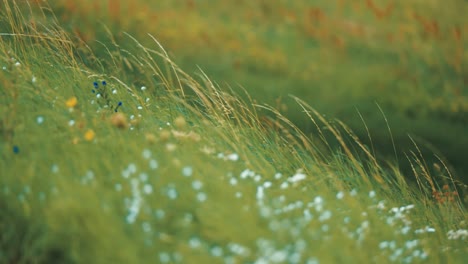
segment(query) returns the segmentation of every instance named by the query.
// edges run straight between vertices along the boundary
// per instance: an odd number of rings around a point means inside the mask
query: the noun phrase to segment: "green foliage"
[[[102,45],[102,49],[93,49],[73,39],[70,33],[61,29],[50,14],[42,14],[33,6],[29,9],[11,1],[3,1],[0,28],[0,226],[0,263],[269,263],[418,262],[439,262],[462,263],[467,257],[465,212],[462,203],[464,186],[454,181],[446,167],[437,169],[448,185],[441,187],[426,167],[418,149],[410,159],[415,175],[415,186],[411,186],[395,165],[381,166],[372,152],[343,123],[329,121],[302,100],[292,98],[317,132],[309,136],[273,107],[258,104],[221,89],[202,73],[196,80],[179,68],[152,37],[146,46],[129,35]],[[32,18],[43,23],[30,23]]]
[[[64,25],[101,53],[105,53],[105,48],[100,44],[95,45],[94,39],[102,40],[107,33],[102,24],[106,25],[122,46],[126,41],[121,31],[129,32],[149,46],[147,33],[154,35],[174,57],[174,61],[189,73],[198,72],[198,66],[216,83],[229,83],[238,92],[238,84],[246,89],[255,100],[275,105],[278,100],[288,108],[284,114],[306,132],[314,132],[289,95],[299,96],[324,114],[343,120],[362,138],[368,137],[362,130],[362,121],[356,110],[360,111],[375,136],[374,142],[378,147],[379,156],[393,156],[394,152],[385,130],[381,130],[384,119],[379,113],[375,101],[383,108],[394,131],[396,146],[399,152],[408,152],[413,145],[408,139],[408,133],[417,141],[429,163],[437,162],[432,153],[441,152],[454,173],[465,182],[468,169],[462,159],[468,146],[467,138],[458,136],[466,133],[468,107],[466,81],[467,56],[463,51],[467,48],[465,15],[468,11],[467,1],[457,0],[429,3],[418,1],[313,1],[267,1],[226,1],[215,3],[211,1],[158,2],[142,0],[128,2],[100,0],[75,2],[57,1],[57,17]],[[399,155],[401,164],[406,161],[403,155]]]

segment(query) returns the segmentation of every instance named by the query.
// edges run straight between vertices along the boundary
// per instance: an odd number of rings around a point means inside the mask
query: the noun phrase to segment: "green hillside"
[[[169,41],[172,34],[186,35],[185,45],[192,41],[190,33],[167,31],[170,36],[146,34],[151,7],[140,1],[133,2],[137,11],[116,4],[121,1],[80,1],[79,5],[71,1],[51,1],[50,6],[40,1],[3,1],[0,6],[0,263],[367,263],[463,263],[467,256],[466,186],[456,178],[442,158],[434,164],[428,162],[416,143],[407,152],[406,161],[411,173],[402,172],[395,161],[381,159],[377,138],[370,144],[359,139],[347,125],[349,120],[340,121],[317,112],[306,95],[294,94],[275,104],[278,95],[265,88],[263,95],[255,87],[268,87],[270,83],[287,86],[287,74],[280,80],[275,68],[264,70],[264,63],[247,62],[249,69],[227,67],[226,57],[217,55],[215,46],[195,54],[180,48],[180,58]],[[218,12],[200,15],[199,20],[218,14],[232,27],[236,24],[220,14],[260,8],[241,0],[238,5],[210,6]],[[366,123],[359,123],[365,140],[375,139],[374,125],[360,108]],[[233,85],[230,78],[239,77],[238,82],[249,79],[247,91],[218,82],[224,76]],[[211,62],[213,66],[200,67],[195,73],[187,66],[187,74],[175,61],[188,66],[198,59]],[[186,17],[192,28],[198,28],[187,12],[158,17],[165,24],[176,14]],[[393,141],[389,131],[399,131],[392,123],[383,121],[387,141]],[[294,123],[295,118],[309,122],[310,131]],[[117,20],[124,13],[133,15],[135,19]],[[218,27],[199,22],[198,29]],[[264,2],[264,8],[273,14],[277,11]],[[217,59],[220,74],[212,77]],[[185,8],[189,10],[197,5],[189,1]],[[173,10],[169,2],[160,10]],[[254,20],[257,12],[244,13]],[[199,46],[192,44],[193,51],[200,51]],[[256,46],[260,52],[270,53]]]

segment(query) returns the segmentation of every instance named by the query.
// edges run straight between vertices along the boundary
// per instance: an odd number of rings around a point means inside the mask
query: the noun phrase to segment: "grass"
[[[102,24],[106,25],[111,32],[129,32],[140,39],[146,45],[151,45],[145,36],[149,32],[157,37],[177,64],[187,72],[194,73],[201,67],[214,83],[229,83],[237,92],[239,85],[245,88],[253,99],[273,105],[281,104],[284,114],[306,132],[315,133],[314,125],[306,120],[289,94],[299,96],[327,116],[344,120],[362,138],[368,137],[356,108],[360,111],[373,135],[374,144],[379,145],[378,151],[385,159],[393,158],[393,147],[386,131],[381,129],[386,124],[375,103],[382,107],[393,130],[396,146],[399,152],[407,152],[413,145],[407,135],[411,135],[418,143],[428,163],[437,163],[438,159],[431,154],[436,152],[445,157],[445,161],[455,175],[466,183],[467,168],[463,158],[468,147],[466,134],[467,112],[466,71],[467,25],[463,18],[468,9],[465,1],[457,0],[441,3],[422,3],[418,1],[324,1],[287,3],[281,0],[255,2],[224,1],[220,4],[209,1],[188,1],[173,3],[143,1],[103,1],[57,2],[59,20],[70,30],[98,50],[102,45],[93,45],[95,38],[102,40],[106,34]],[[122,44],[127,41],[118,33],[114,35]]]
[[[301,99],[292,97],[304,116],[319,131],[310,136],[297,127],[278,109],[219,88],[202,72],[195,78],[181,70],[170,58],[155,38],[148,36],[141,40],[128,34],[95,50],[73,38],[72,34],[64,30],[47,9],[38,10],[12,1],[2,1],[0,29],[0,114],[1,118],[0,163],[0,263],[312,263],[397,262],[418,263],[429,262],[462,263],[467,255],[466,213],[463,203],[466,186],[456,182],[441,161],[436,174],[430,171],[417,147],[408,155],[415,181],[410,182],[394,163],[384,164],[377,160],[372,149],[365,146],[343,122],[330,121]],[[340,148],[333,148],[332,138]]]

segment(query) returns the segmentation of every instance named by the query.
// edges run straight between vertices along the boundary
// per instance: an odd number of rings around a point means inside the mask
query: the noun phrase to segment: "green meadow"
[[[461,0],[439,2],[401,1],[294,1],[119,1],[1,1],[0,10],[0,263],[423,263],[464,263],[468,256],[466,210],[466,173],[468,92],[466,88],[467,4]]]
[[[331,119],[337,118],[345,122],[366,144],[375,146],[379,157],[401,163],[405,172],[412,172],[405,156],[414,145],[408,134],[416,142],[430,165],[438,162],[434,152],[449,166],[453,174],[467,182],[468,169],[465,157],[468,147],[468,118],[467,39],[468,29],[466,19],[468,5],[462,0],[439,2],[366,0],[314,1],[224,1],[217,3],[210,1],[100,1],[57,1],[57,17],[71,31],[97,51],[106,53],[103,43],[109,45],[109,34],[122,45],[127,42],[123,32],[127,32],[136,37],[146,45],[152,45],[148,33],[156,37],[176,63],[190,75],[197,76],[201,70],[221,89],[231,89],[245,99],[244,90],[258,103],[272,105],[309,135],[317,132],[314,125],[290,96],[297,96]],[[391,128],[398,155],[396,155],[387,128],[387,122]],[[380,111],[379,106],[385,114],[387,121]],[[373,137],[370,141],[367,129]]]

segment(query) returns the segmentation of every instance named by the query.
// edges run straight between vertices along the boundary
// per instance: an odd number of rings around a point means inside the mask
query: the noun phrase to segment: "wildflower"
[[[86,139],[84,140],[91,141],[95,138],[95,132],[93,130],[89,129],[85,132],[84,138]]]
[[[119,101],[117,106],[114,111],[117,112],[118,112],[118,108],[121,106],[122,106],[123,103],[120,101]],[[132,117],[131,119],[133,119]]]
[[[217,246],[213,246],[215,247],[212,247],[210,251],[213,256],[217,257],[221,257],[223,255],[223,251],[221,247]]]
[[[143,158],[146,159],[150,159],[152,154],[150,150],[148,149],[144,149],[142,153]]]
[[[453,240],[459,240],[457,239],[466,240],[464,239],[468,238],[468,230],[464,229],[461,229],[457,230],[449,230],[447,233],[448,239]]]
[[[144,173],[140,173],[139,176],[139,178],[141,182],[146,182],[148,179],[148,174],[143,172]]]
[[[93,82],[93,85],[97,90],[98,86],[98,82],[94,81],[96,82]]]
[[[127,122],[126,116],[122,113],[116,113],[111,116],[111,124],[120,129],[124,129],[127,128],[128,123]]]
[[[231,178],[229,182],[230,182],[231,185],[237,185],[237,179],[235,178]]]
[[[146,89],[145,85],[144,87],[143,85],[140,89],[142,90],[140,91],[145,91]]]
[[[199,192],[197,195],[197,199],[199,202],[203,202],[206,201],[207,197],[207,195],[203,192]]]
[[[238,154],[234,153],[228,155],[227,154],[226,159],[232,161],[237,161],[239,158]]]
[[[196,180],[192,182],[192,188],[196,190],[200,190],[203,186],[203,183],[201,181],[197,180]]]
[[[151,185],[149,184],[145,184],[143,188],[143,192],[148,195],[152,193],[153,191],[153,189]]]
[[[389,246],[389,242],[387,241],[383,241],[379,243],[379,247],[380,249],[384,249],[388,247]]]
[[[193,171],[192,167],[188,166],[187,166],[182,169],[182,173],[185,177],[189,177],[192,176],[193,172]]]
[[[257,189],[257,191],[256,196],[257,200],[262,200],[264,196],[264,188],[262,186],[258,186]]]
[[[13,152],[16,154],[20,153],[19,152],[19,147],[16,145],[14,145],[13,148]]]
[[[176,189],[172,187],[173,188],[169,188],[166,193],[167,196],[172,200],[176,199],[178,195],[177,191]]]
[[[337,193],[336,198],[341,200],[344,196],[344,193],[341,191]]]
[[[295,174],[295,175],[288,179],[290,182],[295,183],[293,182],[298,182],[304,180],[306,177],[306,175],[299,171]]]
[[[322,222],[327,220],[331,218],[332,214],[331,211],[327,210],[323,212],[319,217],[319,221]]]
[[[74,108],[77,104],[77,99],[76,97],[73,97],[69,98],[66,102],[66,106],[69,108]]]
[[[153,170],[157,169],[159,164],[158,163],[155,159],[153,159],[149,161],[149,167]]]
[[[200,240],[198,238],[194,237],[189,240],[189,244],[191,248],[198,248],[201,244]]]
[[[42,124],[44,120],[44,117],[42,116],[38,116],[36,119],[36,120],[38,124]]]
[[[243,180],[244,179],[248,177],[253,177],[255,174],[256,173],[248,169],[245,169],[245,170],[241,172],[240,176]]]

